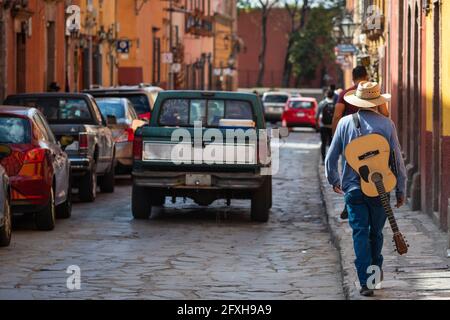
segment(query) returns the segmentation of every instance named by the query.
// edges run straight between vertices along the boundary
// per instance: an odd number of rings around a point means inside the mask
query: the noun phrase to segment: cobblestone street
[[[131,181],[121,177],[114,195],[100,194],[96,202],[91,204],[75,203],[71,220],[58,220],[55,231],[46,233],[33,230],[32,220],[27,217],[16,217],[11,247],[0,250],[0,299],[172,299],[344,299],[338,252],[331,241],[326,222],[317,168],[319,157],[319,138],[314,132],[306,130],[292,134],[281,147],[281,172],[274,177],[274,203],[269,224],[251,223],[248,201],[235,201],[229,209],[222,200],[207,208],[201,208],[189,201],[172,204],[167,197],[165,208],[155,210],[150,221],[134,221],[130,215]],[[67,266],[76,265],[81,268],[81,290],[69,291],[66,286]]]

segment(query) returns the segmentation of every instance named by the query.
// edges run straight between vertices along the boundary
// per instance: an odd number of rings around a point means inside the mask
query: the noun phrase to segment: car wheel
[[[12,230],[12,217],[9,200],[8,198],[5,198],[4,203],[4,207],[3,211],[4,215],[4,223],[2,227],[0,227],[0,247],[4,247],[9,246],[11,238]]]
[[[56,212],[56,217],[60,219],[67,219],[71,217],[72,205],[72,189],[71,180],[70,178],[68,188],[66,201],[58,206],[57,205]]]
[[[114,160],[109,170],[104,176],[100,177],[100,184],[99,182],[101,192],[108,193],[113,193],[115,188],[115,175]]]
[[[56,215],[54,190],[51,186],[50,193],[50,197],[49,202],[45,207],[45,208],[35,214],[35,218],[36,226],[38,230],[46,231],[50,231],[54,229],[55,225]]]
[[[139,186],[133,185],[132,190],[132,212],[134,219],[142,220],[145,219],[149,219],[152,209],[151,198],[147,189]]]
[[[271,209],[273,205],[273,191],[272,193],[273,188],[272,183],[273,181],[272,176],[269,176],[267,179],[269,180],[268,195],[268,202],[269,200],[268,208]]]
[[[262,223],[268,222],[269,218],[270,204],[269,194],[270,186],[269,178],[267,178],[263,184],[258,190],[254,192],[251,201],[251,219],[256,222],[264,222]]]
[[[82,202],[91,202],[95,201],[97,189],[97,184],[96,167],[95,162],[92,166],[90,171],[88,172],[81,178],[79,186],[79,196]]]
[[[163,206],[165,204],[165,200],[166,200],[164,195],[153,195],[151,199],[151,204],[155,206]]]

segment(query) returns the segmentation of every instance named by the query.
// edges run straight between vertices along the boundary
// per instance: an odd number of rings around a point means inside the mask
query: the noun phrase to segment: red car
[[[11,188],[11,207],[13,213],[34,213],[36,225],[39,230],[52,230],[55,225],[55,218],[70,218],[72,205],[71,200],[70,165],[67,155],[55,138],[44,116],[36,108],[0,106],[0,143],[10,147],[11,153],[2,159],[0,163],[5,169],[9,177]]]
[[[290,128],[293,127],[309,127],[317,129],[316,118],[316,114],[318,106],[317,100],[313,98],[295,97],[288,100],[286,104],[285,109],[282,116],[282,126]]]

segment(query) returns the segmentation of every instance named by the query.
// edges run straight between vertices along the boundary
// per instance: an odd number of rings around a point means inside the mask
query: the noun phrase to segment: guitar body
[[[382,136],[378,134],[372,134],[360,137],[352,141],[347,147],[345,151],[345,156],[348,163],[361,177],[361,187],[364,194],[370,197],[378,197],[379,195],[378,191],[375,185],[372,181],[372,174],[376,172],[382,175],[386,192],[390,192],[395,189],[397,182],[396,177],[389,166],[389,160],[391,152],[390,146],[387,140]]]

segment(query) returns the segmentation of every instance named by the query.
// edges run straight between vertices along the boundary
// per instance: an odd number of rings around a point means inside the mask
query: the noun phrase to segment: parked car
[[[318,105],[316,99],[312,98],[296,97],[288,100],[285,107],[282,117],[282,126],[290,128],[295,127],[309,127],[317,129],[316,116]]]
[[[95,200],[97,187],[97,176],[99,180],[99,185],[102,192],[110,193],[114,192],[115,162],[115,145],[112,132],[108,127],[108,121],[115,122],[114,116],[109,119],[103,117],[93,97],[87,94],[57,93],[42,93],[40,94],[23,94],[10,96],[6,99],[5,104],[35,107],[42,112],[47,119],[53,132],[57,139],[62,145],[66,146],[65,150],[70,160],[74,186],[79,188],[79,196],[82,201],[90,202]]]
[[[71,216],[72,205],[71,196],[70,163],[67,155],[59,145],[43,115],[38,110],[34,108],[3,106],[0,110],[0,143],[8,145],[11,150],[10,154],[1,160],[1,164],[5,169],[11,183],[11,205],[13,213],[34,213],[36,225],[39,230],[53,230],[56,217],[67,218]]]
[[[106,118],[109,116],[114,116],[117,120],[117,124],[110,124],[116,148],[116,157],[117,165],[116,170],[120,172],[124,172],[128,173],[131,172],[133,161],[133,144],[135,131],[139,127],[146,124],[146,122],[139,119],[137,114],[131,102],[125,98],[96,98],[97,103],[103,116]]]
[[[12,228],[12,215],[10,205],[10,185],[9,178],[4,167],[0,165],[0,247],[4,247],[9,246],[11,240]],[[0,161],[11,154],[11,148],[6,145],[0,145]]]
[[[96,98],[110,97],[121,98],[126,98],[131,101],[140,119],[147,121],[150,121],[152,111],[156,100],[159,93],[164,90],[161,88],[143,84],[137,86],[125,86],[106,88],[101,88],[84,91],[90,94]]]
[[[267,161],[270,148],[270,139],[260,135],[260,129],[265,129],[263,110],[260,100],[256,95],[226,92],[174,91],[167,91],[160,93],[154,109],[150,125],[141,127],[136,131],[133,150],[134,156],[132,198],[132,211],[135,219],[148,219],[151,213],[152,207],[163,204],[166,197],[190,197],[199,205],[206,206],[218,199],[225,199],[230,203],[232,199],[251,199],[251,216],[254,221],[267,222],[272,204],[272,178],[270,174],[264,174],[265,169],[271,171],[271,162]],[[255,133],[254,139],[224,139],[230,134],[248,132]],[[203,127],[204,141],[198,142],[198,130],[193,126],[200,123]],[[186,141],[180,142],[172,137],[180,134],[187,135]],[[203,161],[192,161],[192,154],[201,154]],[[214,143],[205,136],[221,134],[222,138],[214,139]],[[211,147],[217,147],[217,152],[211,152]],[[180,154],[179,147],[185,149]]]
[[[284,108],[287,102],[291,96],[291,94],[284,92],[266,92],[263,96],[262,100],[264,107],[265,117],[267,121],[272,122],[277,122],[282,120],[282,116]]]

